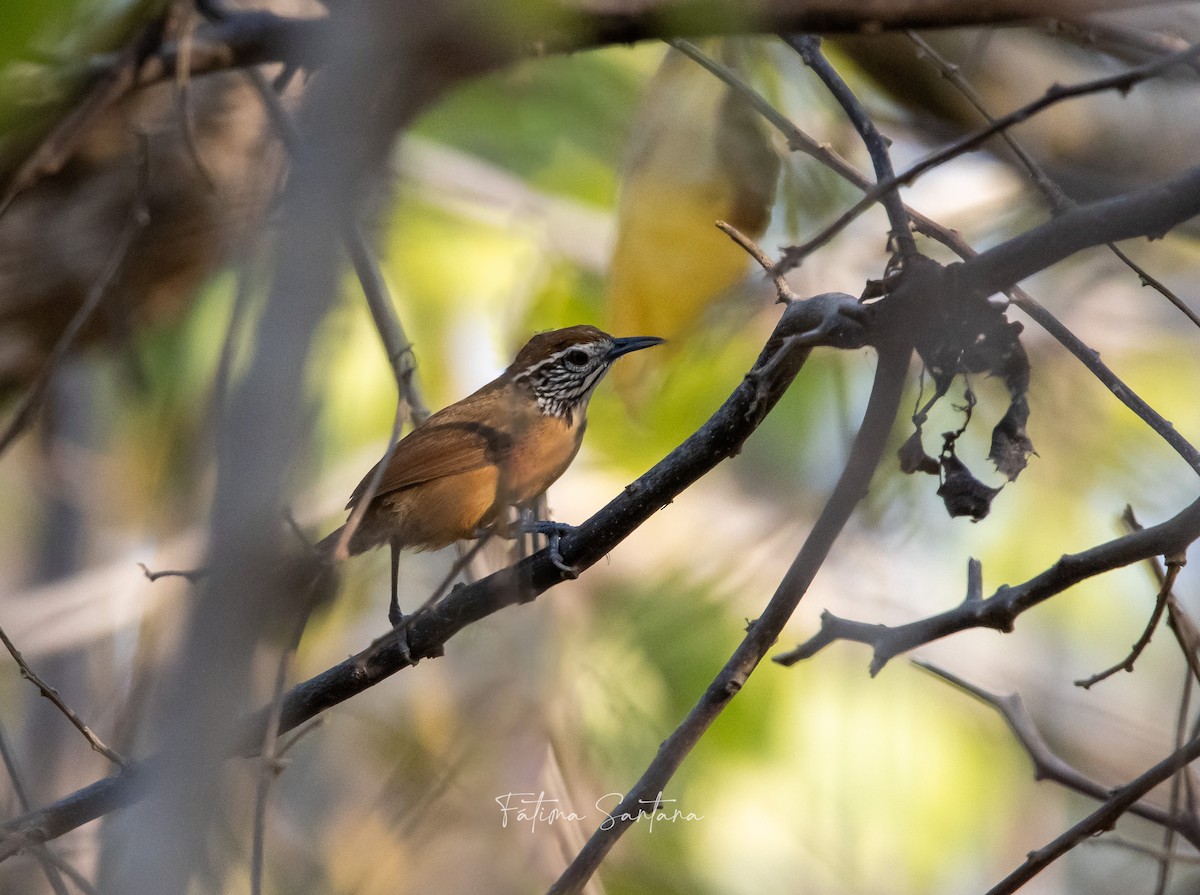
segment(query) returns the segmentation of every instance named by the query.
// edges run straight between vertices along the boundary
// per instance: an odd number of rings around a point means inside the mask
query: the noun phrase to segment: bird
[[[578,325],[533,335],[502,374],[467,397],[438,411],[398,442],[347,546],[350,556],[388,545],[391,552],[391,594],[388,619],[398,630],[406,618],[399,608],[398,585],[399,554],[402,550],[431,551],[495,531],[510,507],[529,508],[565,471],[578,453],[586,426],[586,413],[593,391],[618,357],[663,343],[657,336],[615,337],[591,325]],[[554,536],[571,527],[540,521],[529,529],[551,535],[552,559],[565,570]],[[365,496],[378,463],[354,490],[345,508],[353,513]],[[318,553],[330,558],[343,533],[343,525],[317,544]]]

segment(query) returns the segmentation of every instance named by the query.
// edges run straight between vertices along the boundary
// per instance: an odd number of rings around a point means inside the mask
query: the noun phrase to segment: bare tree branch
[[[1167,421],[1113,372],[1093,349],[1089,348],[1052,314],[1023,290],[1014,285],[1003,290],[1019,308],[1030,316],[1074,356],[1116,397],[1139,417],[1184,459],[1196,472],[1200,474],[1200,452]],[[851,164],[822,144],[808,136],[729,68],[708,57],[690,43],[680,40],[671,44],[714,74],[739,94],[786,138],[791,149],[805,153],[860,189],[869,190],[872,183]],[[968,262],[979,254],[956,233],[906,206],[916,229],[950,249]],[[1111,240],[1098,240],[1098,245]]]
[[[823,612],[819,632],[796,649],[775,658],[780,664],[790,665],[812,656],[833,642],[847,640],[871,645],[874,652],[869,671],[874,676],[892,657],[963,630],[985,627],[1008,633],[1020,614],[1083,580],[1155,556],[1181,552],[1200,537],[1200,500],[1197,500],[1169,520],[1074,554],[1065,555],[1047,570],[1019,585],[1002,585],[989,599],[965,601],[955,608],[924,619],[896,626],[851,621]]]
[[[1141,636],[1133,645],[1128,655],[1120,662],[1102,671],[1075,682],[1077,686],[1087,689],[1121,671],[1132,672],[1136,661],[1149,644],[1156,629],[1166,610],[1174,583],[1180,569],[1180,563],[1170,563],[1168,567],[1167,577],[1157,595],[1154,608]]]
[[[985,106],[981,97],[962,74],[960,68],[945,58],[927,41],[919,34],[909,31],[906,36],[916,45],[921,56],[928,59],[937,67],[943,78],[955,86],[968,101],[990,125],[996,120]],[[1029,174],[1031,181],[1047,198],[1053,211],[1058,212],[1077,205],[1052,179],[1011,133],[1006,130],[999,134]],[[1200,327],[1200,316],[1160,281],[1152,276],[1115,244],[1109,243],[1108,248],[1118,259],[1135,273],[1144,285],[1157,291],[1195,324]]]
[[[912,352],[911,329],[893,324],[886,329],[887,339],[878,345],[879,363],[863,420],[842,473],[813,528],[760,617],[749,625],[744,639],[686,717],[661,745],[645,772],[611,812],[548,891],[548,895],[564,895],[581,891],[617,841],[645,811],[654,811],[670,779],[707,730],[742,687],[774,643],[801,600],[857,504],[865,494],[882,455],[899,407],[905,375]],[[889,316],[918,311],[922,302],[932,302],[937,280],[934,263],[916,256],[902,272],[897,290],[890,297]]]

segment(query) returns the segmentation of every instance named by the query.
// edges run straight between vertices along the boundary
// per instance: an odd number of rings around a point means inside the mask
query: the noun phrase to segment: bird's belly
[[[494,521],[496,515],[497,467],[490,466],[455,475],[442,477],[385,497],[380,510],[390,518],[390,524],[404,547],[419,550],[431,550],[443,548],[457,541],[473,538]]]
[[[497,484],[499,501],[506,505],[526,504],[543,494],[564,472],[577,454],[581,440],[581,427],[570,427],[565,423],[555,419],[537,427],[536,437],[517,438],[502,468],[503,474]]]

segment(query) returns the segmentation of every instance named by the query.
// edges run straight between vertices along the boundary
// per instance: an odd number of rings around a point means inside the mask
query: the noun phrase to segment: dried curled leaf
[[[938,461],[925,452],[922,442],[921,432],[918,428],[905,442],[897,452],[899,458],[901,471],[907,474],[922,472],[927,474],[938,475],[940,467]]]
[[[1010,481],[1015,480],[1028,463],[1028,456],[1034,452],[1032,443],[1027,434],[1025,425],[1029,415],[1028,405],[1024,392],[1013,400],[1004,416],[993,429],[991,445],[988,457],[994,464],[997,470]]]
[[[943,472],[943,481],[937,492],[943,501],[951,517],[968,516],[975,522],[986,517],[990,511],[992,501],[1001,489],[989,487],[977,479],[962,462],[951,451],[942,456],[941,465]]]

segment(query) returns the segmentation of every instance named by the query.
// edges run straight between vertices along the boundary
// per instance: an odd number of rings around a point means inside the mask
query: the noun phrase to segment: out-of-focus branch
[[[1110,799],[1113,789],[1087,776],[1057,755],[1043,737],[1018,694],[1002,695],[988,691],[932,663],[914,659],[914,664],[987,704],[999,713],[1033,764],[1034,779],[1053,781],[1074,791],[1101,801]],[[1193,845],[1200,848],[1200,817],[1170,813],[1149,802],[1138,800],[1128,807],[1128,812],[1165,828],[1175,831]]]
[[[342,235],[397,385],[398,401],[393,426],[381,458],[371,473],[367,485],[342,529],[331,558],[335,562],[345,561],[350,541],[362,521],[400,439],[405,423],[421,424],[430,414],[415,379],[416,366],[412,348],[396,311],[381,269],[358,222],[348,217],[342,227]],[[301,137],[279,98],[262,73],[256,69],[249,69],[247,74],[283,144],[294,155],[301,145]]]
[[[128,218],[111,249],[106,263],[97,279],[90,287],[84,300],[61,333],[34,380],[25,391],[0,435],[0,455],[33,423],[50,383],[85,328],[104,302],[126,261],[131,246],[151,221],[146,203],[147,181],[149,175],[144,136],[139,141],[141,151],[137,160],[137,185],[134,203]]]
[[[988,891],[985,895],[1010,895],[1020,889],[1034,877],[1065,853],[1090,837],[1110,829],[1121,816],[1131,811],[1141,798],[1190,763],[1200,758],[1200,737],[1197,737],[1130,782],[1113,790],[1109,798],[1096,810],[1042,848],[1030,852],[1027,860],[1011,874]]]

